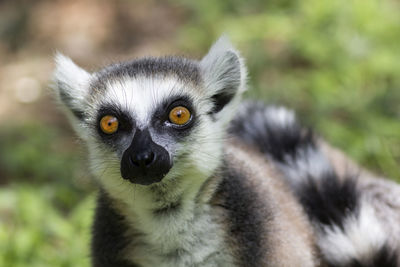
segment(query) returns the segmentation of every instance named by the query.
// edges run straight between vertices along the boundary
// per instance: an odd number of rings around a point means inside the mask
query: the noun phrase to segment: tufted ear
[[[208,91],[214,102],[214,106],[213,113],[217,113],[223,109],[227,104],[231,102],[236,95],[240,95],[245,90],[246,76],[246,69],[238,51],[234,48],[226,36],[222,36],[211,48],[206,56],[201,60],[200,65],[206,88]]]
[[[91,75],[83,69],[78,66],[69,58],[65,56],[58,52],[55,57],[56,68],[53,75],[54,86],[53,87],[57,96],[60,101],[72,114],[75,119],[81,120],[83,119],[85,103],[86,103],[85,98],[87,96]]]

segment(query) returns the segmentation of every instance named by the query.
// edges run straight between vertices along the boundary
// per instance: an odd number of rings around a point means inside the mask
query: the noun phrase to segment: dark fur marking
[[[114,64],[103,69],[98,72],[98,77],[92,84],[92,88],[103,89],[105,88],[105,83],[109,80],[117,79],[124,76],[133,77],[143,76],[148,77],[160,75],[176,75],[181,81],[187,81],[197,85],[201,83],[201,78],[197,62],[187,59],[179,57],[171,57],[152,58],[154,57],[145,58]]]
[[[193,104],[193,99],[188,96],[184,96],[172,96],[164,100],[157,108],[154,112],[153,116],[151,120],[151,124],[156,131],[160,134],[167,133],[169,137],[174,139],[178,141],[188,136],[192,131],[198,124],[198,120],[196,111]],[[172,109],[177,106],[182,106],[187,107],[191,114],[191,120],[186,124],[181,126],[173,125],[169,120],[169,114]]]
[[[298,151],[306,147],[315,147],[315,143],[312,131],[308,129],[302,129],[300,125],[296,122],[292,124],[286,124],[285,127],[279,127],[279,125],[269,121],[265,114],[268,109],[263,103],[257,102],[253,103],[246,103],[244,112],[243,112],[232,121],[229,132],[238,137],[246,143],[256,148],[264,154],[280,162],[284,162],[284,156],[290,155],[291,157],[296,158]]]
[[[382,247],[378,253],[374,256],[373,263],[370,267],[394,267],[398,266],[399,253],[390,248],[389,245],[386,245]]]
[[[229,131],[243,140],[247,143],[257,148],[267,156],[272,158],[277,161],[284,164],[288,156],[295,161],[297,157],[306,155],[298,152],[308,149],[316,149],[316,144],[311,130],[303,130],[300,124],[296,122],[289,124],[283,124],[283,127],[279,124],[269,121],[265,113],[270,112],[266,106],[259,102],[257,103],[247,103],[241,115],[234,120]],[[318,177],[304,176],[304,180],[298,188],[294,188],[296,194],[311,219],[323,225],[336,225],[343,228],[343,221],[347,214],[357,212],[359,193],[356,188],[357,183],[355,177],[347,177],[341,182],[333,170],[328,169],[322,177]],[[292,168],[289,164],[286,168]]]
[[[358,215],[359,193],[357,189],[357,180],[353,177],[344,178],[342,182],[333,172],[328,172],[322,177],[307,177],[302,184],[296,191],[296,194],[307,213],[310,218],[320,224],[333,226],[334,225],[338,226],[342,229],[344,229],[344,219],[350,214]]]
[[[123,136],[130,135],[135,127],[135,120],[131,117],[129,113],[124,111],[125,110],[118,105],[112,104],[106,104],[101,106],[97,112],[96,120],[92,122],[90,126],[97,130],[98,135],[102,139],[104,143],[117,150],[117,141],[121,139]],[[102,117],[107,115],[111,115],[117,117],[119,123],[117,132],[110,134],[106,134],[101,130],[100,123]]]
[[[214,108],[208,113],[211,114],[216,113],[223,109],[223,107],[231,101],[235,94],[233,93],[236,91],[230,92],[233,90],[229,90],[229,92],[222,92],[213,96],[212,99],[214,103]]]
[[[123,259],[121,254],[125,248],[131,241],[125,234],[128,229],[124,217],[115,211],[112,207],[109,199],[104,192],[100,192],[97,203],[97,205],[92,232],[91,252],[92,258],[92,266],[97,267],[113,267],[117,266],[122,267],[138,267],[138,266]]]
[[[253,146],[268,157],[273,159],[282,164],[288,159],[295,162],[299,156],[307,157],[307,153],[298,153],[309,149],[318,150],[317,145],[311,131],[303,128],[296,122],[284,125],[284,127],[268,120],[268,116],[264,114],[269,110],[261,103],[248,103],[242,113],[231,124],[230,132],[241,139],[246,143]],[[324,174],[319,177],[314,177],[305,173],[301,173],[303,181],[294,188],[294,192],[303,206],[310,219],[319,230],[321,226],[336,226],[344,230],[344,221],[350,213],[355,216],[359,216],[359,209],[360,193],[357,187],[357,177],[349,175],[340,179],[332,168],[328,167]],[[346,267],[390,267],[399,266],[397,265],[399,255],[387,245],[372,254],[368,264],[364,263],[358,259],[354,259],[350,262],[345,262],[338,265],[327,262],[327,266]],[[286,168],[291,168],[291,164],[286,164]],[[305,158],[299,159],[304,161],[309,159]]]
[[[384,245],[380,250],[376,252],[368,263],[363,263],[356,259],[354,259],[349,262],[342,264],[339,265],[330,263],[327,264],[328,267],[398,267],[398,259],[400,255],[395,251],[392,249],[390,249],[389,245]]]
[[[262,237],[266,236],[264,225],[265,221],[271,216],[266,210],[264,204],[260,201],[258,196],[254,189],[247,185],[244,181],[245,177],[228,167],[222,169],[223,179],[218,188],[217,194],[221,195],[223,200],[222,207],[226,209],[229,215],[230,232],[229,235],[235,238],[240,248],[239,260],[242,266],[260,266],[262,257],[263,259],[267,252],[262,243]]]

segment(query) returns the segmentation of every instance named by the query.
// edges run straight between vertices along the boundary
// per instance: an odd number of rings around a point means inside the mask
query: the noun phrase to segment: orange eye
[[[182,106],[177,106],[170,111],[169,115],[169,119],[171,123],[178,125],[183,125],[187,123],[190,120],[191,116],[190,111],[186,108]]]
[[[100,127],[102,131],[106,134],[111,134],[115,133],[118,129],[119,123],[117,118],[113,116],[109,115],[107,115],[103,117],[102,118],[100,121]]]

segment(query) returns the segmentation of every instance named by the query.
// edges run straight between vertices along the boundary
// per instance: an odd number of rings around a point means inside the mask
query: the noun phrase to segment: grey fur
[[[93,228],[92,249],[93,267],[116,266],[298,266],[319,266],[325,264],[350,266],[352,259],[356,264],[391,263],[396,260],[399,243],[398,238],[385,238],[400,231],[391,220],[387,226],[388,232],[381,232],[380,225],[370,215],[376,212],[380,221],[388,214],[394,218],[400,213],[390,205],[398,205],[395,192],[388,197],[379,197],[371,185],[383,183],[381,187],[387,189],[386,182],[379,182],[374,178],[351,180],[331,156],[335,154],[298,123],[293,112],[280,107],[267,107],[259,103],[239,104],[246,87],[247,74],[243,59],[226,37],[222,37],[212,47],[206,56],[199,61],[173,57],[140,59],[112,65],[90,75],[63,55],[57,55],[54,88],[58,98],[64,106],[73,126],[88,147],[92,171],[101,188]],[[154,147],[168,151],[171,168],[160,182],[139,183],[121,177],[123,155],[131,145],[132,151]],[[191,111],[191,122],[179,127],[170,122],[168,113],[174,106],[184,106]],[[98,125],[103,115],[113,115],[119,119],[119,130],[111,135],[104,134]],[[364,250],[355,247],[353,232],[362,231],[375,230],[381,239],[367,238]],[[134,147],[132,140],[143,132],[150,145],[138,143]],[[351,247],[353,251],[340,250],[340,245]],[[128,168],[130,163],[129,152],[124,163]],[[369,246],[368,242],[377,240],[382,243]],[[367,224],[370,220],[375,223],[370,229]],[[372,257],[366,257],[364,251],[371,252]]]
[[[105,84],[111,80],[118,80],[127,76],[132,78],[136,78],[140,76],[150,77],[155,76],[175,76],[183,81],[193,83],[195,86],[202,82],[197,62],[185,58],[169,56],[171,57],[153,58],[151,57],[114,64],[106,67],[98,72],[95,79],[92,82],[91,87],[96,89],[105,90],[106,86]]]

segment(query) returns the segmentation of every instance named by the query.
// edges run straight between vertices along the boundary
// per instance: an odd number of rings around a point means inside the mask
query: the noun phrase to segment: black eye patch
[[[134,126],[134,121],[132,117],[122,110],[119,106],[115,105],[103,105],[98,111],[94,127],[96,127],[98,133],[102,139],[108,143],[107,140],[111,140],[119,137],[124,134],[130,133],[135,125]],[[100,126],[100,122],[103,117],[109,115],[116,117],[118,120],[118,129],[115,133],[111,134],[105,134],[102,130]]]
[[[163,101],[161,105],[155,110],[151,123],[154,128],[161,133],[166,133],[174,137],[182,138],[188,135],[193,128],[198,123],[198,119],[196,116],[196,111],[193,105],[193,101],[190,97],[186,96],[175,96],[177,97],[172,97]],[[175,125],[169,121],[169,115],[172,109],[179,106],[187,108],[190,112],[191,116],[190,121],[186,124],[181,126]]]

